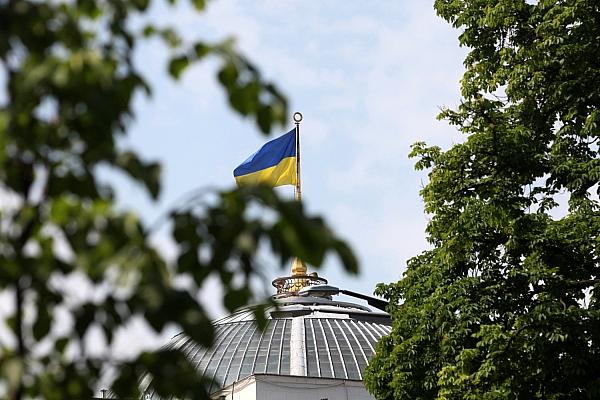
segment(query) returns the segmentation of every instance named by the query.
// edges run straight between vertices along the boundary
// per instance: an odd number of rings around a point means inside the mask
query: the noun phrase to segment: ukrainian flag
[[[295,128],[291,131],[265,144],[234,170],[234,176],[238,185],[243,185],[264,183],[274,187],[288,184],[292,185],[296,185],[297,181],[296,170],[296,141]]]

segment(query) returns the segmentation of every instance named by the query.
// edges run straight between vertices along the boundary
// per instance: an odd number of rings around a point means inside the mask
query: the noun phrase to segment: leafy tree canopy
[[[598,197],[600,176],[600,3],[594,0],[437,0],[434,7],[439,15],[460,30],[460,44],[468,48],[462,85],[462,104],[455,110],[443,110],[439,116],[457,127],[465,136],[464,142],[445,150],[416,143],[410,156],[419,158],[415,168],[429,170],[429,181],[421,192],[430,220],[426,230],[432,248],[411,259],[403,278],[397,283],[379,286],[378,292],[403,305],[392,309],[393,331],[380,345],[366,380],[369,390],[381,399],[600,399],[600,314],[598,292],[600,288],[600,205]]]
[[[0,212],[0,292],[14,299],[11,315],[3,322],[9,338],[0,342],[0,398],[89,399],[101,374],[110,366],[119,372],[113,389],[121,397],[140,395],[136,382],[149,371],[156,394],[205,399],[205,390],[188,361],[178,351],[166,350],[142,354],[130,361],[91,354],[85,340],[91,329],[99,330],[110,348],[116,330],[139,316],[158,332],[172,322],[203,346],[211,346],[213,331],[196,293],[209,276],[218,276],[224,287],[224,304],[230,311],[244,305],[254,297],[248,280],[257,272],[256,249],[268,245],[284,261],[295,255],[314,265],[320,265],[327,251],[339,254],[347,271],[357,271],[356,261],[350,249],[330,231],[320,218],[307,216],[299,203],[278,198],[270,188],[256,187],[217,193],[218,201],[207,206],[196,198],[167,215],[180,256],[171,265],[149,243],[150,229],[133,212],[116,209],[111,184],[98,180],[97,168],[109,166],[142,185],[155,200],[160,194],[160,165],[140,158],[134,151],[122,147],[120,140],[134,116],[131,99],[137,92],[151,94],[151,83],[142,77],[131,58],[138,42],[158,38],[169,47],[165,59],[168,73],[176,80],[191,63],[213,56],[221,61],[218,78],[234,111],[254,120],[264,134],[287,120],[286,99],[274,85],[264,80],[256,67],[236,51],[232,42],[183,44],[174,28],[161,25],[134,26],[132,18],[145,15],[152,3],[148,0],[96,0],[40,1],[0,0],[0,72],[6,76],[5,98],[0,105],[0,194],[3,200]],[[91,283],[94,295],[84,299],[70,298],[68,285],[74,275]],[[274,218],[264,219],[248,208],[274,211]],[[173,282],[185,275],[190,283],[184,290]],[[58,326],[57,314],[67,315],[66,326]],[[202,12],[205,1],[192,0],[193,7]],[[264,316],[259,306],[256,317]]]

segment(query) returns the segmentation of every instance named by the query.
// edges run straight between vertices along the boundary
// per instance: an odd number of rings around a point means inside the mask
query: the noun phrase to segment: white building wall
[[[287,376],[267,375],[254,375],[234,384],[213,395],[213,399],[218,400],[332,400],[375,400],[364,387],[361,381]]]

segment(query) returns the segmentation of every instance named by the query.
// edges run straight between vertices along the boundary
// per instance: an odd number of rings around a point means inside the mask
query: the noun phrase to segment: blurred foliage
[[[460,31],[460,44],[469,49],[461,82],[463,101],[456,110],[443,110],[440,116],[465,133],[465,140],[445,150],[416,143],[411,156],[418,158],[417,169],[429,169],[429,181],[421,193],[430,219],[427,229],[431,249],[411,259],[400,282],[379,286],[378,293],[403,306],[390,308],[393,319],[393,332],[380,343],[365,380],[368,388],[380,399],[600,399],[600,265],[600,188],[600,108],[600,2],[593,0],[477,0],[436,0],[436,12]]]
[[[307,216],[300,203],[280,199],[269,187],[252,187],[218,193],[218,201],[205,206],[200,200],[173,210],[166,219],[178,248],[177,262],[170,263],[148,242],[152,232],[133,212],[116,208],[110,184],[98,181],[98,168],[107,166],[122,172],[143,186],[152,198],[158,198],[161,187],[160,164],[145,160],[119,144],[134,116],[131,99],[138,93],[151,94],[151,85],[135,67],[132,56],[138,43],[159,38],[169,48],[165,53],[166,71],[177,80],[191,64],[212,56],[222,61],[217,77],[234,111],[253,120],[264,134],[285,123],[287,108],[285,96],[271,83],[264,81],[255,65],[236,51],[233,42],[184,44],[174,27],[148,25],[136,30],[132,19],[149,15],[150,0],[109,0],[37,1],[0,1],[0,71],[6,78],[5,96],[0,105],[0,264],[0,293],[15,303],[7,306],[12,312],[0,325],[4,333],[0,339],[0,396],[11,399],[33,398],[56,399],[90,398],[100,377],[109,367],[118,372],[113,390],[119,397],[140,397],[140,378],[150,379],[157,394],[206,399],[203,382],[181,352],[170,350],[144,353],[133,359],[123,360],[109,352],[99,355],[89,350],[90,331],[96,330],[109,349],[117,331],[141,317],[158,333],[171,323],[203,346],[210,346],[215,333],[197,296],[205,280],[213,275],[224,285],[224,305],[230,312],[255,299],[249,280],[260,272],[256,250],[267,245],[284,263],[295,255],[318,267],[328,252],[337,253],[348,271],[355,272],[358,266],[352,252],[317,218]],[[74,296],[72,286],[80,281],[88,288],[88,296]],[[256,307],[257,320],[264,320],[264,307]],[[201,12],[206,2],[195,0],[191,4]],[[188,279],[185,288],[173,283],[180,278]]]

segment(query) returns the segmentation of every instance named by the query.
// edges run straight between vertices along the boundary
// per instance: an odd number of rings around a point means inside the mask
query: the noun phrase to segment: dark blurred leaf
[[[133,178],[144,185],[154,199],[158,198],[160,191],[160,184],[161,166],[157,163],[145,163],[139,159],[135,153],[127,151],[119,154],[115,161],[115,165],[131,176]]]
[[[144,27],[142,32],[145,37],[149,37],[154,35],[157,31],[156,27],[154,25],[150,24],[149,24]]]
[[[143,376],[143,371],[147,371],[152,378],[148,391],[162,397],[175,396],[179,398],[199,399],[206,400],[210,399],[206,392],[207,381],[197,375],[197,371],[184,354],[177,350],[161,350],[154,353],[143,353],[134,361],[126,365],[121,372],[113,387],[114,392],[119,396],[124,397],[128,396],[139,397],[141,393],[135,390],[129,383],[133,381],[140,381]]]
[[[256,325],[260,330],[264,330],[268,324],[267,311],[268,307],[276,307],[277,305],[273,300],[268,304],[260,304],[252,307],[252,311],[254,316]]]
[[[229,91],[236,87],[237,81],[239,74],[237,67],[233,63],[229,62],[224,65],[221,69],[218,74],[218,79],[227,89]]]
[[[269,133],[270,131],[271,125],[273,122],[272,114],[272,110],[270,106],[264,105],[260,105],[258,109],[257,116],[257,122],[260,129],[263,133]]]
[[[202,42],[197,42],[193,47],[196,60],[199,60],[203,58],[211,52],[212,48],[204,43]]]
[[[75,311],[75,331],[80,339],[84,336],[90,326],[94,321],[96,309],[94,305],[90,303],[86,303]]]
[[[69,338],[65,337],[62,337],[55,342],[54,347],[59,354],[64,354],[65,349],[66,349],[69,342]]]
[[[132,0],[133,3],[135,7],[138,11],[145,11],[147,8],[149,4],[149,0]]]
[[[338,255],[346,271],[353,274],[357,274],[359,272],[358,261],[352,250],[350,248],[347,243],[337,240],[333,241],[333,247]]]
[[[38,309],[38,314],[36,318],[35,322],[33,326],[33,334],[36,340],[39,341],[45,337],[49,333],[51,325],[51,319],[49,307],[49,304],[42,304]]]
[[[191,0],[192,3],[196,9],[196,10],[200,11],[204,10],[204,9],[206,5],[206,0]]]
[[[232,312],[247,304],[251,298],[251,290],[247,287],[243,287],[235,289],[233,288],[228,290],[224,298],[224,304],[228,311]]]
[[[174,79],[179,79],[184,70],[190,65],[190,61],[187,56],[180,56],[171,59],[169,63],[169,68],[168,66],[169,73]]]

